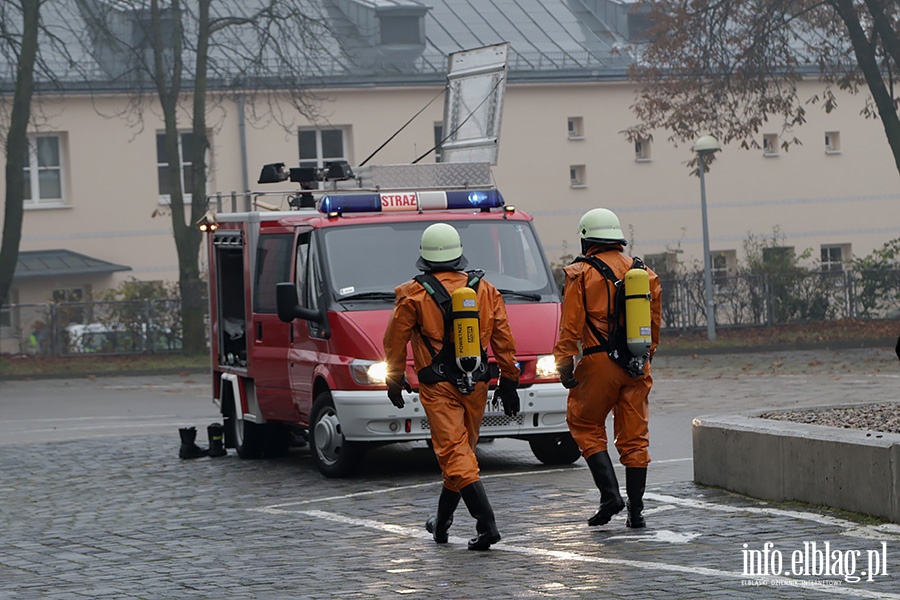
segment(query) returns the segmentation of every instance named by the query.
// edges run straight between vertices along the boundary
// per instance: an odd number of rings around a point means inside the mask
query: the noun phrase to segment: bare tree
[[[86,25],[88,50],[110,79],[125,88],[130,99],[126,113],[138,125],[154,97],[159,104],[165,128],[164,156],[168,166],[168,187],[174,237],[178,256],[185,354],[205,352],[202,297],[204,289],[199,270],[199,251],[202,237],[195,224],[205,213],[210,108],[235,93],[248,102],[249,117],[269,117],[288,127],[294,114],[316,118],[317,98],[307,91],[320,75],[335,71],[332,29],[318,3],[295,0],[218,1],[148,0],[76,0],[78,12]],[[183,190],[179,152],[179,124],[187,122],[191,126],[190,181]],[[192,195],[189,207],[185,200],[185,193]]]
[[[692,141],[700,132],[711,132],[723,142],[736,142],[745,148],[759,148],[756,135],[765,122],[781,125],[786,133],[805,122],[808,105],[819,103],[829,112],[838,105],[834,89],[869,92],[863,116],[880,119],[897,167],[900,172],[900,119],[894,81],[900,73],[900,2],[893,0],[642,0],[639,8],[647,11],[651,25],[647,42],[639,51],[640,59],[631,69],[631,75],[641,86],[633,110],[641,123],[625,131],[630,139],[643,137],[653,130],[667,130],[675,143]],[[822,91],[808,98],[799,97],[797,83],[806,77],[818,77],[823,83]],[[782,145],[786,150],[799,139],[785,136]]]
[[[0,93],[0,138],[4,143],[5,159],[5,197],[2,239],[0,246],[0,306],[8,302],[9,294],[18,259],[24,215],[25,180],[24,175],[28,153],[28,127],[34,120],[34,97],[44,89],[52,89],[57,83],[54,66],[46,61],[47,55],[54,55],[59,62],[66,63],[70,58],[65,44],[54,32],[43,24],[41,17],[47,0],[0,0]],[[7,102],[11,91],[12,102]]]

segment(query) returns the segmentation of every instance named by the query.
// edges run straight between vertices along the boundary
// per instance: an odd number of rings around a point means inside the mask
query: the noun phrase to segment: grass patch
[[[0,356],[0,378],[37,378],[49,376],[59,377],[69,375],[76,376],[144,372],[178,372],[182,371],[197,372],[208,371],[210,367],[210,357],[206,355],[194,356],[185,356],[178,354],[160,354],[154,355],[102,356],[39,357],[31,356]]]
[[[661,331],[660,350],[703,350],[719,348],[780,348],[789,349],[796,346],[827,346],[831,344],[858,345],[870,345],[874,342],[890,342],[895,343],[900,332],[900,321],[895,319],[865,320],[844,319],[836,321],[770,326],[717,327],[716,332],[716,342],[710,342],[707,338],[706,328],[690,330],[685,332],[673,331]]]

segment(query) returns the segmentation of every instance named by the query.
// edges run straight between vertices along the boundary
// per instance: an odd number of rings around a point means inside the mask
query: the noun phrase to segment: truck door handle
[[[256,323],[256,339],[258,340],[262,340],[263,332],[262,327],[262,323],[258,321]]]

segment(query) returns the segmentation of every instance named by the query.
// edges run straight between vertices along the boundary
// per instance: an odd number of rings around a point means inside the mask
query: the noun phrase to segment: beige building
[[[617,212],[635,253],[658,260],[667,252],[688,266],[703,261],[699,179],[689,174],[690,147],[673,147],[663,131],[635,146],[620,133],[636,121],[630,110],[636,92],[620,66],[601,62],[600,37],[585,41],[587,26],[561,2],[543,2],[543,9],[555,13],[582,57],[562,72],[559,61],[540,68],[533,57],[553,58],[555,50],[540,46],[539,35],[520,31],[498,32],[511,40],[513,56],[505,99],[496,183],[508,202],[532,214],[551,262],[579,249],[575,227],[582,212],[600,205]],[[72,94],[40,100],[41,126],[35,129],[20,262],[12,290],[12,302],[21,304],[89,298],[131,276],[143,280],[177,280],[177,263],[165,195],[158,178],[157,137],[163,126],[156,110],[145,111],[140,130],[116,115],[125,105],[125,96]],[[706,178],[710,242],[717,269],[727,269],[740,259],[748,236],[771,238],[776,230],[797,253],[807,249],[830,266],[868,253],[900,235],[900,180],[879,121],[860,117],[864,97],[843,95],[831,115],[813,106],[804,127],[785,133],[777,123],[760,133],[766,150],[750,151],[724,146]],[[248,178],[252,190],[263,163],[343,158],[357,165],[441,91],[441,74],[434,71],[424,84],[421,77],[386,79],[375,74],[367,81],[321,89],[324,119],[314,125],[297,116],[296,126],[287,130],[274,123],[242,121],[237,106],[225,100],[211,111],[210,190],[242,191]],[[434,102],[371,161],[380,164],[409,163],[432,147],[443,113],[442,102]],[[424,52],[448,52],[499,41],[497,31],[481,37],[430,36],[440,26],[443,35],[460,6],[433,1],[423,16]],[[779,137],[796,134],[804,144],[779,152]],[[383,0],[360,0],[355,3],[379,14]],[[813,80],[802,85],[800,97],[812,96],[821,86]],[[593,6],[619,6],[622,2],[593,2]]]
[[[673,147],[660,132],[638,149],[619,132],[635,121],[629,111],[634,88],[626,83],[512,84],[507,87],[498,164],[494,169],[496,182],[507,201],[533,215],[550,261],[579,248],[574,229],[582,212],[601,205],[618,213],[634,251],[644,256],[679,250],[682,262],[703,261],[699,179],[685,166],[692,157],[690,147]],[[14,281],[14,302],[31,303],[64,298],[89,299],[93,290],[113,286],[129,276],[144,280],[177,280],[177,263],[165,198],[159,187],[156,139],[163,126],[147,113],[143,131],[135,132],[120,118],[103,117],[120,109],[123,98],[68,96],[43,102],[47,122],[35,133],[37,151],[45,154],[34,174],[38,191],[27,203],[21,248],[25,266],[40,259],[39,251],[62,250],[92,258],[50,257],[72,261],[68,271],[41,264]],[[831,115],[810,111],[808,123],[795,133],[804,143],[786,152],[750,151],[724,146],[706,177],[711,253],[739,259],[747,236],[772,237],[775,227],[796,252],[811,248],[815,256],[836,260],[865,255],[900,235],[900,181],[879,122],[860,118],[861,97],[847,97]],[[437,87],[327,90],[327,123],[288,131],[273,123],[245,127],[247,164],[243,166],[236,106],[224,105],[212,115],[209,190],[241,192],[245,168],[253,189],[268,189],[254,184],[263,163],[299,164],[301,139],[313,149],[324,140],[324,159],[343,158],[357,165],[441,90]],[[432,147],[443,108],[436,102],[372,159],[380,164],[409,163]],[[781,135],[775,126],[766,135]]]

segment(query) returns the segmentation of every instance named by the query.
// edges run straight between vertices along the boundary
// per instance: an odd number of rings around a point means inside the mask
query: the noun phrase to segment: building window
[[[777,134],[765,134],[763,137],[763,146],[764,156],[779,156],[779,140]]]
[[[302,129],[298,131],[299,151],[299,167],[305,167],[324,168],[327,163],[337,160],[349,160],[346,155],[346,131],[340,127],[331,129]]]
[[[845,256],[849,255],[849,251],[845,251],[848,247],[844,245],[823,245],[821,248],[821,271],[842,271]]]
[[[60,135],[29,135],[28,154],[24,171],[24,207],[63,205],[62,156]]]
[[[567,119],[568,123],[568,138],[574,140],[579,140],[584,139],[584,132],[583,117],[570,117]]]
[[[86,294],[84,288],[62,288],[52,290],[52,298],[54,302],[59,303],[58,309],[61,322],[65,325],[76,323],[82,324],[89,321],[85,312],[88,307],[84,303]]]
[[[784,247],[776,246],[774,247],[763,248],[762,255],[764,264],[768,269],[783,271],[794,266],[795,260],[795,253],[793,247]]]
[[[158,182],[160,202],[164,204],[169,203],[171,193],[175,186],[180,186],[185,203],[190,203],[191,197],[191,164],[190,157],[193,149],[194,137],[192,132],[180,132],[178,139],[178,150],[181,169],[179,180],[173,183],[170,178],[168,168],[169,164],[165,156],[165,133],[158,133],[156,138],[158,167]]]
[[[651,159],[651,143],[649,138],[639,138],[634,141],[635,151],[635,160],[638,162],[649,162]]]
[[[726,251],[715,251],[710,253],[711,261],[711,275],[716,288],[727,286],[729,275],[734,272],[737,254],[735,250],[728,250]]]
[[[825,133],[825,150],[826,154],[840,154],[841,150],[840,143],[840,133],[835,131]]]
[[[572,165],[570,168],[570,186],[574,188],[586,187],[585,166],[583,165]]]
[[[382,15],[379,19],[380,23],[380,33],[381,37],[380,42],[383,45],[419,45],[424,44],[422,33],[423,25],[423,19],[417,15],[407,16],[406,15],[400,16],[395,15],[389,16]]]
[[[673,275],[677,272],[678,264],[678,252],[671,250],[661,253],[644,255],[644,263],[659,276],[662,277],[669,275]]]

